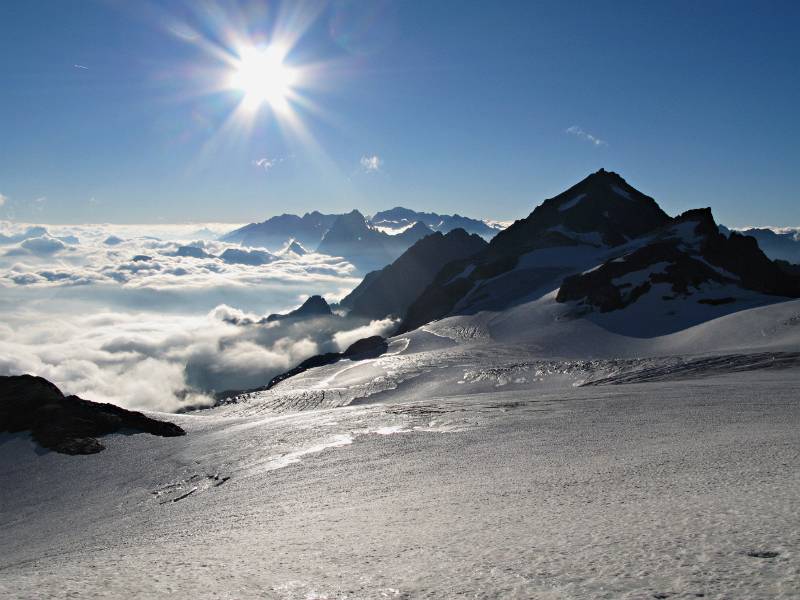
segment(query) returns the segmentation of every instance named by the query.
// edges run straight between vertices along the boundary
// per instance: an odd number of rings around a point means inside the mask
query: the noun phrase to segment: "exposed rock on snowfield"
[[[435,276],[444,265],[452,261],[468,258],[483,250],[487,244],[482,238],[475,234],[470,235],[462,229],[455,229],[444,235],[439,232],[427,236],[416,243],[391,264],[378,271],[369,272],[360,285],[340,302],[341,306],[350,310],[350,314],[374,318],[381,318],[389,315],[400,317],[404,315],[411,304],[433,280]]]
[[[30,431],[34,439],[43,447],[64,454],[92,454],[102,451],[105,447],[95,438],[127,429],[165,437],[184,436],[184,430],[175,424],[150,418],[138,412],[129,411],[113,405],[92,402],[75,396],[64,396],[57,387],[45,379],[28,375],[0,377],[0,431],[13,432]]]
[[[789,297],[800,297],[800,280],[786,272],[764,255],[754,238],[733,232],[727,237],[720,233],[709,209],[696,209],[684,213],[640,244],[633,244],[633,249],[610,259],[592,270],[565,278],[556,298],[559,302],[580,301],[580,306],[596,308],[603,312],[624,308],[652,290],[660,290],[665,301],[692,295],[699,296],[698,302],[711,305],[719,305],[733,302],[736,298],[724,295],[731,291],[727,286],[773,295]]]

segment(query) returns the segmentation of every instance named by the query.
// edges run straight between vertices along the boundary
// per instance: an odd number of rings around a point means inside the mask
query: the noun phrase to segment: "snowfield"
[[[0,596],[11,598],[113,597],[324,598],[535,598],[539,599],[796,598],[800,583],[800,435],[800,369],[800,301],[777,303],[741,311],[663,335],[638,338],[619,324],[579,319],[555,321],[554,304],[547,296],[506,311],[448,318],[392,340],[388,353],[376,359],[342,362],[307,371],[269,390],[245,395],[213,409],[168,417],[187,430],[186,437],[165,439],[144,435],[113,435],[102,438],[108,449],[94,456],[71,457],[40,451],[27,434],[3,435],[0,444]]]

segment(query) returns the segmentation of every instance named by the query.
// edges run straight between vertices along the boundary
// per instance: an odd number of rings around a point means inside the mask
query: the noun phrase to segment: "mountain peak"
[[[495,237],[490,244],[492,254],[510,254],[518,255],[530,250],[543,247],[586,244],[597,246],[617,246],[666,224],[671,219],[658,205],[655,200],[632,187],[619,174],[601,169],[558,195],[543,202],[526,218],[518,221]]]
[[[282,314],[271,314],[266,319],[267,322],[279,321],[287,319],[300,319],[316,317],[331,316],[332,314],[330,307],[323,297],[319,295],[312,295],[298,308],[288,313]]]

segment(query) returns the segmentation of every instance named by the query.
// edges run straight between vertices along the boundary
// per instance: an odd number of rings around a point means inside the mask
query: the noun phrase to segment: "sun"
[[[266,103],[276,112],[285,112],[288,108],[288,101],[292,94],[293,87],[297,81],[297,72],[284,63],[286,51],[279,46],[273,45],[262,48],[251,47],[240,50],[239,56],[229,80],[230,87],[244,94],[243,102],[246,107],[252,110],[258,108]]]

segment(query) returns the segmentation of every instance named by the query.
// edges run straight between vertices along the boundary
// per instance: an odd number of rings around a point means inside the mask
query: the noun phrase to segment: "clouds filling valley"
[[[334,302],[360,282],[352,265],[342,259],[312,253],[301,256],[288,252],[249,251],[213,240],[216,234],[230,229],[231,225],[85,226],[28,226],[0,222],[0,307],[4,316],[0,328],[0,374],[32,373],[53,381],[67,393],[138,409],[174,411],[183,407],[211,404],[213,391],[263,386],[276,374],[317,353],[342,350],[358,338],[387,333],[393,322],[359,320],[336,316],[297,321],[263,321],[265,314],[293,309],[309,295],[317,293]]]

